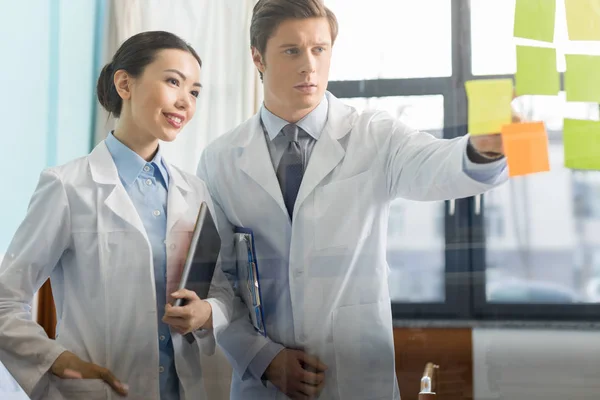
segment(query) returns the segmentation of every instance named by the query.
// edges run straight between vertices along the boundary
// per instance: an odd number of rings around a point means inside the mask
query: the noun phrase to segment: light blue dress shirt
[[[328,105],[328,101],[326,96],[314,110],[295,124],[302,129],[299,131],[298,140],[304,155],[304,170],[313,151],[314,146],[319,139],[327,121]],[[288,140],[281,132],[284,126],[290,123],[278,117],[265,108],[263,104],[261,108],[261,118],[272,163],[275,171],[288,144]]]
[[[179,381],[175,367],[173,346],[168,325],[162,322],[166,303],[166,248],[167,206],[169,175],[159,148],[152,161],[147,162],[136,153],[122,143],[111,132],[107,137],[105,142],[117,168],[120,179],[131,199],[142,221],[151,246],[154,269],[157,306],[158,326],[157,339],[159,350],[159,360],[160,396],[161,400],[179,400]]]
[[[325,96],[318,106],[301,120],[296,123],[304,132],[300,131],[299,138],[300,145],[304,153],[305,169],[316,142],[320,137],[328,119],[328,102]],[[287,145],[288,141],[281,132],[282,128],[289,123],[269,111],[263,104],[260,111],[261,120],[273,167],[276,171],[280,160]],[[471,161],[468,156],[465,148],[463,163],[463,171],[470,177],[478,182],[492,184],[507,166],[505,158],[485,164],[478,164]],[[257,379],[261,379],[267,367],[273,359],[284,347],[278,343],[270,342],[253,358],[246,373]],[[288,269],[284,268],[275,272],[281,275],[279,279],[275,278],[278,282],[288,282]],[[282,311],[281,315],[293,315],[291,300],[285,305],[286,311]],[[291,299],[288,287],[283,289],[282,298]],[[288,318],[289,325],[290,337],[293,337],[293,318]]]

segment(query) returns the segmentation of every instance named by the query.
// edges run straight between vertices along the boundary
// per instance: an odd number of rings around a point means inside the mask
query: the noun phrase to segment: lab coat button
[[[164,372],[164,367],[162,366],[159,367],[159,372],[162,373]]]
[[[161,214],[160,210],[154,210],[153,213],[154,216],[160,216]]]
[[[143,170],[146,172],[150,171],[150,167],[147,165],[145,166],[144,166]]]
[[[164,335],[160,335],[159,339],[161,340],[159,341],[164,341],[165,340],[165,336]]]
[[[152,184],[152,180],[150,179],[148,179],[145,181],[146,185],[151,186]]]

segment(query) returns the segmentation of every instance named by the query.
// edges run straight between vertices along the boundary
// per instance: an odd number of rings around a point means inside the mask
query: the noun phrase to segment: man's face
[[[267,42],[265,52],[261,57],[256,48],[252,48],[254,63],[263,74],[265,105],[271,112],[291,122],[295,122],[316,107],[322,98],[327,87],[331,59],[332,45],[330,26],[327,18],[310,18],[306,19],[291,19],[283,21],[276,29]]]

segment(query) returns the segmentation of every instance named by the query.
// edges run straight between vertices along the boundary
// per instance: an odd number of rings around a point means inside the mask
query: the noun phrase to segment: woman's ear
[[[126,71],[121,69],[115,72],[114,77],[114,83],[116,90],[120,97],[124,100],[128,100],[131,96],[131,86],[132,80]]]

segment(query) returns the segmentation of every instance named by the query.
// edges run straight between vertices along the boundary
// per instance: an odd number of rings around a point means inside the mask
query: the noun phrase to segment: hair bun
[[[103,67],[97,82],[97,96],[99,102],[107,112],[118,115],[120,111],[122,101],[116,90],[114,83],[114,66],[112,62],[110,62]]]

